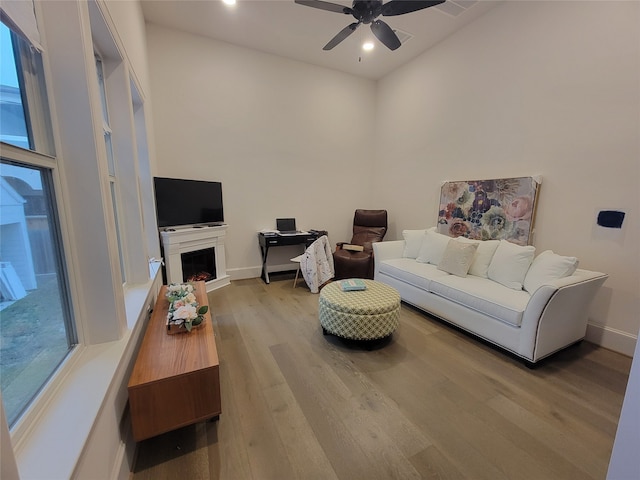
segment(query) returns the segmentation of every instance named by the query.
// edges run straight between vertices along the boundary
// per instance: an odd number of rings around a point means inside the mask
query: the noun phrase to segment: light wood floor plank
[[[409,459],[414,467],[419,471],[423,479],[434,480],[451,480],[464,478],[464,476],[450,460],[438,450],[439,449],[433,444]]]
[[[341,420],[350,431],[360,432],[356,440],[364,450],[371,453],[375,458],[386,459],[385,465],[387,469],[385,478],[420,478],[415,470],[406,461],[406,457],[413,455],[430,444],[429,440],[404,417],[396,405],[375,389],[368,379],[354,368],[352,363],[338,350],[333,349],[327,372],[314,375],[313,379],[319,389],[318,396],[324,397],[326,383],[322,378],[333,377],[348,389],[348,395],[344,395],[344,401],[334,409],[336,417]],[[305,351],[297,344],[292,347],[298,355],[305,356]],[[326,396],[326,402],[333,402],[334,396]],[[325,361],[327,352],[322,353]]]
[[[245,446],[250,467],[254,478],[275,479],[292,478],[292,470],[289,462],[273,462],[273,458],[278,458],[285,455],[285,450],[279,435],[272,416],[264,397],[248,352],[248,346],[242,341],[227,342],[223,339],[222,346],[226,361],[221,365],[221,369],[225,366],[230,369],[229,379],[230,387],[233,393],[233,402],[222,406],[222,411],[238,416],[240,429],[246,442]],[[242,340],[242,335],[238,331],[232,338]]]
[[[467,434],[467,425],[458,423],[455,419],[463,412],[449,405],[447,400],[443,398],[442,390],[447,380],[437,383],[433,383],[423,380],[416,369],[399,364],[395,374],[389,375],[384,372],[375,372],[370,375],[379,389],[388,392],[389,396],[395,400],[409,419],[420,428],[449,459],[467,478],[490,479],[504,479],[508,478],[500,468],[487,460]]]
[[[398,329],[389,340],[375,343],[349,342],[322,333],[318,320],[318,297],[301,285],[293,289],[291,276],[274,276],[268,286],[259,279],[242,280],[208,294],[220,360],[222,414],[218,420],[192,425],[139,443],[132,480],[154,479],[285,480],[293,479],[344,480],[408,479],[539,480],[604,479],[626,386],[631,359],[586,342],[559,353],[532,370],[513,357],[403,304]]]
[[[244,436],[241,426],[240,415],[227,415],[220,415],[219,421],[208,423],[208,433],[207,437],[211,459],[209,463],[210,469],[210,479],[231,479],[235,478],[248,479],[252,478],[247,448],[247,441]],[[230,353],[225,352],[224,358],[220,358],[221,403],[223,412],[233,411],[233,406],[238,404],[235,398],[235,391],[230,377],[235,373],[227,366],[234,365]],[[230,314],[216,315],[216,324],[217,343],[219,351],[228,343],[235,341],[239,338],[236,331]],[[220,441],[221,437],[225,441]]]
[[[592,449],[579,438],[567,434],[564,430],[545,421],[534,415],[519,405],[512,402],[504,397],[498,396],[487,403],[511,422],[515,424],[558,452],[562,452],[562,456],[584,472],[584,475],[594,478],[604,478],[608,461],[608,457]]]
[[[330,480],[337,479],[330,462],[305,416],[300,405],[287,384],[282,384],[265,391],[265,397],[271,409],[277,425],[278,431],[287,452],[287,459],[290,463],[294,472],[294,478],[299,478],[323,480]]]
[[[542,472],[546,472],[547,478],[579,479],[588,477],[583,470],[566,459],[562,454],[562,450],[557,450],[543,438],[539,439],[527,430],[512,422],[498,411],[483,403],[472,409],[468,413],[484,424],[485,428],[498,432],[516,448],[526,452],[532,457],[539,466],[531,470],[535,478],[540,478]]]
[[[245,344],[251,346],[246,350],[255,371],[256,380],[260,385],[262,393],[276,425],[280,437],[296,478],[304,478],[332,479],[329,463],[293,395],[271,353],[270,346],[280,340],[274,333],[273,323],[282,323],[279,317],[273,318],[272,307],[266,307],[271,299],[259,289],[243,292],[243,300],[255,299],[238,309],[243,314],[236,322],[240,334]],[[246,321],[247,317],[261,320],[259,328]]]
[[[337,410],[349,408],[349,396],[343,391],[335,394],[343,389],[336,382],[332,382],[325,377],[321,388],[316,380],[321,373],[319,368],[313,369],[313,362],[309,365],[304,365],[304,359],[295,357],[289,346],[282,344],[272,347],[274,356],[283,370],[293,391],[326,454],[329,459],[338,478],[381,478],[376,471],[373,460],[361,447],[356,436],[359,432],[351,432],[340,419]],[[312,369],[310,373],[304,372],[308,369]],[[328,396],[331,401],[325,401]]]

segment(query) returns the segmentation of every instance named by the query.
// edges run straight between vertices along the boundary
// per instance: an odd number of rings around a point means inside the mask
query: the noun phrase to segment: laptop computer
[[[276,221],[276,228],[281,235],[293,235],[301,233],[296,227],[296,222],[295,218],[277,218]]]

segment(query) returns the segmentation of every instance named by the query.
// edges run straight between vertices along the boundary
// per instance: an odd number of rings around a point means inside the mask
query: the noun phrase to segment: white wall
[[[255,231],[273,225],[276,216],[295,215],[303,228],[327,228],[332,241],[347,240],[354,208],[388,208],[391,227],[386,239],[400,238],[402,229],[432,225],[436,219],[440,185],[442,181],[537,175],[543,176],[534,240],[537,249],[578,256],[582,267],[611,275],[593,303],[588,334],[589,340],[632,355],[638,328],[640,253],[638,216],[640,72],[638,2],[505,2],[417,59],[377,83],[153,25],[146,25],[159,175],[222,181],[229,233],[226,265],[233,279],[258,275],[260,260]],[[617,239],[594,228],[598,209],[625,209],[626,221]],[[287,252],[281,254],[282,264],[291,255]]]
[[[111,33],[116,36],[119,43],[126,46],[126,50],[123,52],[127,60],[133,67],[130,73],[134,77],[140,91],[139,93],[145,98],[149,97],[149,81],[146,44],[145,35],[145,24],[140,3],[135,1],[106,0],[104,13],[113,24],[117,26],[117,31]]]
[[[401,229],[432,226],[436,219],[441,181],[541,175],[543,179],[537,212],[534,244],[539,252],[549,248],[558,253],[578,256],[582,268],[605,272],[611,275],[593,303],[588,339],[632,355],[639,324],[640,229],[638,223],[639,138],[640,126],[640,19],[638,2],[506,2],[401,69],[379,82],[377,100],[377,161],[373,187],[379,203],[386,206],[395,225],[388,238],[401,238]],[[594,228],[597,210],[617,207],[627,212],[620,238],[603,235]]]
[[[259,276],[261,261],[256,232],[264,228],[275,228],[275,218],[285,216],[297,217],[299,228],[328,229],[331,242],[350,240],[353,211],[357,208],[377,208],[378,204],[369,201],[371,192],[372,138],[375,101],[375,83],[352,76],[153,25],[146,25],[157,150],[157,175],[162,176],[222,181],[225,219],[229,226],[227,237],[227,271],[234,279]],[[270,251],[269,265],[278,265],[301,252],[283,248]]]

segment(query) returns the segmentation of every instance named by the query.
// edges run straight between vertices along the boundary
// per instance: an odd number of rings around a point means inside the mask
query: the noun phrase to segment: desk
[[[259,244],[261,249],[262,261],[262,277],[266,284],[270,283],[267,266],[267,260],[269,249],[273,247],[299,245],[304,245],[305,249],[321,235],[326,235],[326,232],[313,231],[297,235],[266,235],[263,233],[259,233]]]

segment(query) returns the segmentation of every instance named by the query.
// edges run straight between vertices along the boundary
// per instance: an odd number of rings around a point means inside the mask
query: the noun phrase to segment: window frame
[[[2,148],[2,158],[6,161],[20,165],[30,166],[49,171],[47,182],[53,196],[53,204],[49,205],[49,211],[53,212],[52,225],[52,234],[57,242],[59,251],[57,257],[58,267],[60,271],[60,285],[65,291],[60,294],[66,301],[63,305],[66,314],[65,323],[67,340],[72,339],[74,343],[69,345],[70,350],[57,367],[40,387],[38,391],[16,420],[10,427],[11,440],[18,445],[30,427],[38,418],[42,409],[52,397],[57,387],[68,373],[81,353],[83,348],[81,323],[77,321],[77,311],[75,307],[73,288],[73,277],[70,272],[68,252],[68,239],[65,234],[66,224],[64,210],[60,208],[60,201],[57,197],[61,191],[59,166],[55,157],[1,142]]]
[[[60,173],[60,166],[55,151],[55,129],[48,90],[47,60],[44,53],[32,47],[27,40],[17,33],[10,24],[3,22],[3,26],[10,31],[14,60],[24,115],[29,148],[0,141],[2,162],[41,170],[43,189],[48,193],[47,204],[50,232],[55,253],[55,258],[65,329],[68,351],[29,400],[11,426],[10,432],[13,441],[18,442],[27,430],[27,426],[34,422],[45,404],[49,399],[79,353],[82,335],[82,331],[78,319],[70,264],[68,238],[66,233],[68,225],[63,206],[64,202]]]
[[[11,37],[18,79],[20,86],[20,93],[24,110],[29,147],[30,151],[38,152],[55,157],[55,152],[52,129],[50,125],[51,113],[46,88],[46,79],[44,73],[43,55],[29,55],[31,48],[27,41],[15,32],[11,30],[10,26],[5,24],[11,31]],[[40,75],[33,75],[39,71]]]
[[[104,150],[107,168],[108,191],[113,212],[114,229],[119,260],[120,272],[120,277],[123,288],[126,287],[128,275],[126,248],[126,243],[123,239],[123,226],[120,220],[123,214],[121,210],[122,198],[120,191],[118,179],[118,161],[117,156],[114,150],[114,144],[113,131],[111,127],[111,119],[109,101],[109,95],[105,70],[105,66],[108,60],[104,58],[99,47],[94,43],[93,47],[94,53],[94,63],[102,113],[102,127],[104,142]]]

